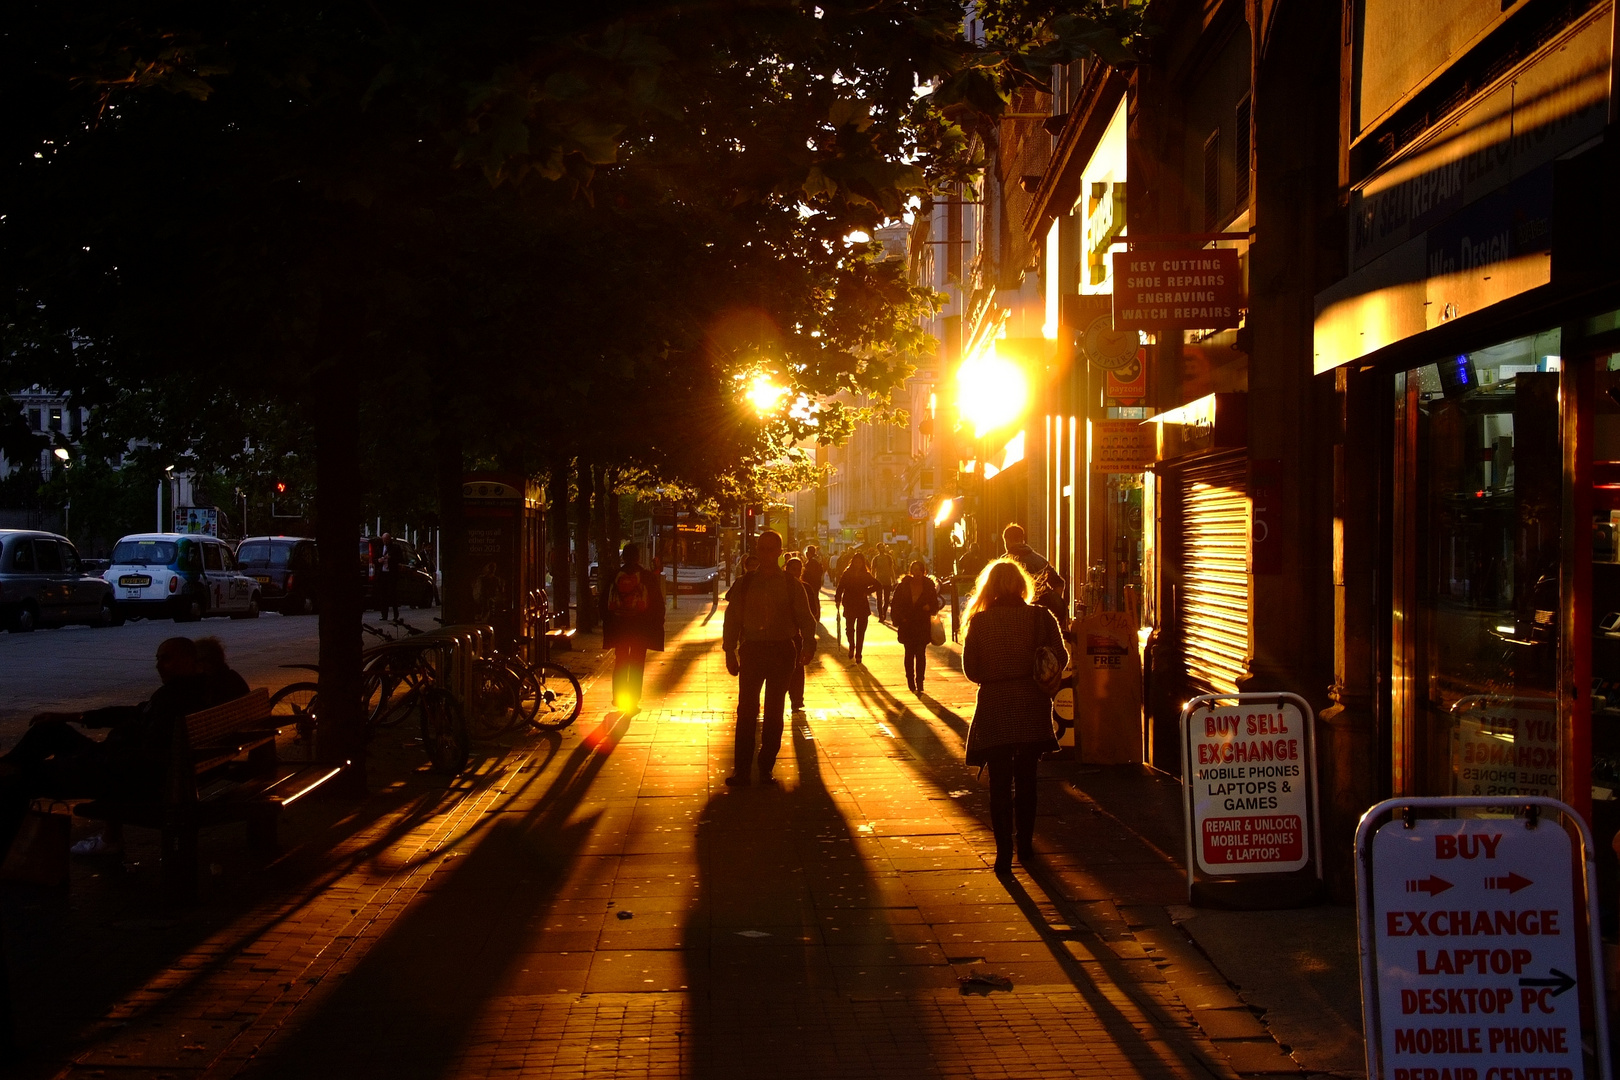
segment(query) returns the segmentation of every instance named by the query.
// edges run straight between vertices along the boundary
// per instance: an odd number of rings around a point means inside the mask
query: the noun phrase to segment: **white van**
[[[104,580],[112,586],[119,613],[132,617],[172,617],[176,622],[193,621],[211,615],[229,615],[235,618],[256,618],[259,613],[261,596],[257,582],[239,572],[234,554],[228,544],[207,535],[174,533],[139,533],[123,537],[115,547]]]

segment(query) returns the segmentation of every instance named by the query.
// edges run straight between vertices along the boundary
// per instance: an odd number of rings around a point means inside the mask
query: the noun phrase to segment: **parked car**
[[[317,611],[316,588],[318,562],[316,542],[312,539],[289,536],[263,536],[244,539],[236,549],[239,570],[258,584],[261,594],[261,607],[287,615],[310,615]]]
[[[258,582],[238,572],[235,554],[227,543],[206,535],[171,533],[141,533],[123,537],[114,548],[105,579],[112,587],[119,611],[132,617],[172,617],[176,622],[193,621],[210,615],[227,614],[235,618],[257,618],[262,594]]]
[[[27,632],[41,626],[82,623],[100,626],[119,625],[123,620],[111,589],[103,579],[86,572],[74,546],[65,538],[54,533],[26,530],[0,530],[0,625],[13,632]]]
[[[399,605],[420,608],[436,606],[438,602],[438,591],[433,574],[429,571],[413,545],[398,539],[391,539],[397,558],[397,597]],[[372,568],[382,542],[379,537],[359,538],[358,558],[363,585],[364,603],[369,608],[373,603],[373,583]]]

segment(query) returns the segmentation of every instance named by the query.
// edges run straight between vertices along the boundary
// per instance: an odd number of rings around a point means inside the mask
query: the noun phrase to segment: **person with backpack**
[[[603,645],[614,649],[613,700],[622,715],[632,715],[639,710],[647,652],[664,650],[664,594],[662,576],[641,566],[640,546],[630,542],[623,547],[620,570],[614,575],[606,600],[606,616],[603,626]]]
[[[756,729],[759,733],[757,762],[759,782],[774,785],[773,768],[782,743],[784,710],[796,663],[806,663],[814,656],[816,623],[811,614],[803,585],[778,566],[783,540],[774,530],[765,530],[754,541],[759,565],[745,574],[728,593],[723,628],[723,644],[728,672],[739,679],[733,773],[724,781],[731,787],[747,787],[754,781]],[[761,691],[764,695],[763,723],[761,728]]]
[[[1026,530],[1020,525],[1012,522],[1003,529],[1003,539],[1007,557],[1017,563],[1031,581],[1032,587],[1030,602],[1052,612],[1061,625],[1066,617],[1066,580],[1049,562],[1028,544]]]
[[[1052,719],[1052,701],[1068,659],[1064,637],[1055,617],[1047,609],[1027,603],[1033,586],[1020,564],[1010,556],[990,562],[981,574],[969,612],[962,654],[963,674],[979,686],[965,750],[968,766],[988,766],[991,795],[991,820],[996,845],[995,874],[1010,876],[1013,852],[1026,867],[1033,856],[1038,761],[1043,754],[1058,750]]]

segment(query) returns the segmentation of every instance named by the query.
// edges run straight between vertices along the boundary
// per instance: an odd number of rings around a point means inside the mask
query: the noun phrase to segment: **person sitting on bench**
[[[217,637],[207,636],[195,640],[198,662],[198,671],[207,684],[207,690],[215,706],[248,695],[250,689],[245,679],[228,664],[223,644]]]
[[[8,849],[32,799],[45,796],[127,799],[155,799],[167,768],[174,729],[188,715],[220,703],[217,688],[199,670],[197,646],[191,639],[179,637],[164,640],[157,649],[156,666],[162,685],[141,705],[108,707],[75,713],[41,713],[14,747],[0,758],[0,850]],[[122,824],[110,820],[105,832],[74,844],[74,854],[109,855],[122,853]],[[111,729],[105,739],[95,740],[71,725]]]

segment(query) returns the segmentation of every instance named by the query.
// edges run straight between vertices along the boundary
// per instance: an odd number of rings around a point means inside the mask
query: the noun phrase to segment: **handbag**
[[[1063,672],[1066,665],[1066,658],[1062,650],[1048,645],[1043,645],[1035,647],[1033,663],[1033,678],[1042,691],[1050,698],[1055,696],[1064,686]],[[1043,608],[1032,608],[1032,618],[1038,620],[1046,614]],[[1040,622],[1035,622],[1033,626],[1038,627]]]
[[[66,884],[69,874],[69,851],[72,823],[71,815],[52,812],[53,803],[47,803],[43,810],[36,801],[24,815],[15,837],[0,866],[0,881],[55,887]]]
[[[930,618],[930,643],[936,647],[944,645],[946,640],[946,632],[943,620],[940,614],[936,612]]]

